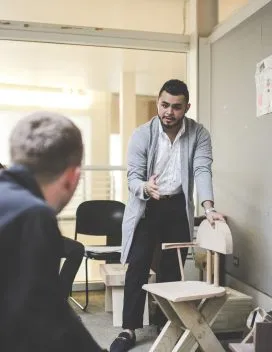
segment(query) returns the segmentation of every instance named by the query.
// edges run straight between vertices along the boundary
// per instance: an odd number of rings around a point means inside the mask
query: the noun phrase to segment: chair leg
[[[79,303],[76,299],[71,296],[70,297],[70,298],[78,307],[84,311],[87,309],[89,303],[88,294],[88,257],[86,257],[85,260],[85,304],[84,306]]]
[[[184,340],[182,335],[181,339],[183,339],[182,344],[179,344],[179,349],[178,350],[182,351],[181,347],[186,345],[187,347],[186,351],[189,351],[188,346],[193,347],[196,341],[203,352],[223,352],[225,351],[223,347],[215,335],[210,326],[216,318],[217,314],[223,306],[227,298],[226,294],[225,296],[219,297],[215,297],[210,299],[206,299],[202,306],[201,311],[197,308],[193,301],[177,302],[169,302],[173,309],[179,317],[180,321],[184,326],[187,330],[187,335]]]
[[[220,311],[227,299],[227,295],[223,296],[204,300],[200,305],[198,301],[178,302],[173,302],[169,301],[165,298],[152,294],[152,295],[159,304],[168,319],[168,321],[155,341],[149,351],[150,352],[168,351],[175,352],[195,352],[200,345],[201,351],[212,352],[221,352],[225,351],[214,334],[210,327],[215,321],[219,311]]]
[[[85,311],[87,307],[89,302],[88,293],[88,257],[86,257],[85,264],[85,305],[83,309]]]

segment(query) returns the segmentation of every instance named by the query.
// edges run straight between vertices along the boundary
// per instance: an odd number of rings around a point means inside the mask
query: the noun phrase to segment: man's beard
[[[174,123],[173,123],[169,125],[170,124],[166,124],[162,121],[164,120],[159,116],[160,121],[163,129],[169,130],[178,127],[176,126],[181,127],[182,125],[182,123],[183,119],[177,120],[173,120],[175,119],[171,120],[176,122]]]

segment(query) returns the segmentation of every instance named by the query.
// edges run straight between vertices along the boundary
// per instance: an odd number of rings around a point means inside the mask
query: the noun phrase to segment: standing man
[[[10,138],[10,152],[13,165],[0,173],[0,276],[1,283],[0,292],[0,352],[75,352],[99,352],[103,351],[91,336],[73,312],[66,300],[65,286],[59,276],[60,260],[64,252],[64,242],[58,227],[56,216],[70,200],[78,184],[83,151],[83,145],[80,131],[70,120],[63,116],[48,112],[31,114],[19,122],[14,129]]]
[[[147,283],[153,256],[155,249],[160,248],[162,242],[188,242],[193,233],[194,219],[193,189],[195,181],[199,199],[204,209],[207,218],[212,225],[215,219],[224,221],[223,215],[217,212],[214,207],[211,166],[212,162],[212,150],[210,136],[207,130],[200,124],[184,116],[190,107],[189,100],[189,94],[186,84],[179,80],[173,79],[166,82],[160,90],[157,104],[158,116],[135,130],[131,138],[128,149],[128,177],[129,197],[126,207],[123,222],[122,255],[121,259],[122,263],[129,262],[125,283],[123,315],[123,332],[112,342],[110,352],[125,352],[134,346],[136,341],[135,329],[143,327],[143,316],[146,293],[142,289],[143,284]],[[177,256],[175,250],[160,251],[160,259],[156,268],[157,282],[177,281],[181,279]],[[182,259],[186,260],[187,250],[183,250]]]

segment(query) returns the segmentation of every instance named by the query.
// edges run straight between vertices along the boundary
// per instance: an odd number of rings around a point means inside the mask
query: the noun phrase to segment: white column
[[[97,92],[93,92],[93,104],[91,109],[92,131],[92,137],[91,141],[92,145],[91,150],[92,157],[91,155],[92,165],[109,165],[109,147],[110,125],[110,110],[111,106],[110,104],[111,100],[110,94],[105,92]]]
[[[120,134],[121,138],[122,158],[122,164],[127,166],[127,151],[129,138],[131,137],[133,131],[136,127],[136,97],[135,76],[135,72],[122,72],[120,82],[119,108],[120,114]],[[128,194],[126,173],[123,171],[122,200],[126,202]]]
[[[205,0],[203,1],[198,1],[197,17],[198,27],[198,33],[199,37],[198,44],[198,83],[197,81],[198,89],[198,121],[204,125],[210,131],[211,121],[211,111],[210,107],[211,93],[211,58],[210,45],[208,37],[212,32],[215,27],[218,23],[218,0]]]
[[[208,37],[218,22],[218,0],[190,0],[189,15],[190,44],[190,50],[187,56],[187,79],[190,96],[191,108],[188,113],[188,116],[197,120],[199,119],[199,94],[201,94],[198,89],[199,85],[199,36],[204,37]]]
[[[218,0],[198,0],[197,19],[198,17],[197,23],[198,21],[198,32],[199,36],[203,37],[207,37],[210,35],[214,28],[218,23],[219,10],[218,9]]]
[[[91,134],[92,132],[91,143],[91,164],[94,166],[102,165],[103,166],[109,165],[109,151],[110,129],[110,94],[106,92],[101,92],[97,91],[93,93],[93,104],[91,110],[91,121],[92,127]],[[91,178],[91,196],[92,199],[108,199],[110,191],[110,173],[107,171],[92,171],[88,173]]]
[[[190,94],[191,107],[187,115],[192,118],[204,123],[208,129],[210,126],[210,60],[209,43],[206,47],[203,39],[200,46],[199,43],[199,37],[208,37],[218,22],[218,0],[190,0],[189,24],[190,34],[190,50],[187,56],[187,81]],[[196,215],[201,214],[202,210],[200,207],[196,206]],[[198,204],[196,190],[194,196],[195,204]]]
[[[198,81],[198,29],[197,20],[198,0],[190,0],[189,15],[190,44],[190,50],[187,56],[187,82],[190,95],[190,99],[191,107],[187,114],[187,116],[194,119],[198,120],[198,111],[197,107],[198,95],[198,91],[197,87]]]

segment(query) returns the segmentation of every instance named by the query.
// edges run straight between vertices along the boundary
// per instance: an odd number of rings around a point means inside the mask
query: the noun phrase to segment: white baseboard
[[[253,306],[256,307],[261,307],[267,311],[272,309],[272,298],[269,296],[261,292],[256,289],[237,279],[228,274],[226,274],[225,279],[226,286],[228,286],[239,291],[244,293],[252,297],[253,297]]]

